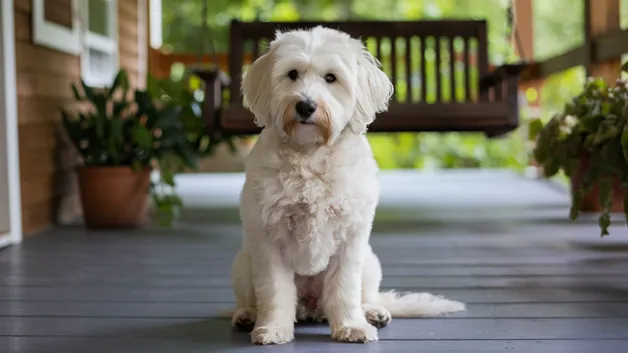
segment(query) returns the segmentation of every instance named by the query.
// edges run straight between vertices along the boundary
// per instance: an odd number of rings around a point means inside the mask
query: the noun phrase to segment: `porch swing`
[[[257,134],[262,130],[255,125],[253,115],[243,104],[240,88],[243,68],[264,54],[260,44],[270,42],[276,29],[286,30],[307,28],[322,25],[340,30],[360,38],[375,47],[374,54],[384,65],[384,71],[388,74],[396,88],[387,112],[380,113],[374,123],[369,126],[369,132],[482,132],[491,137],[502,135],[516,129],[519,123],[519,101],[518,80],[526,63],[506,64],[489,71],[488,53],[487,22],[483,20],[368,21],[304,22],[242,22],[234,19],[230,25],[228,75],[220,70],[213,45],[211,49],[213,68],[198,68],[192,71],[203,80],[205,85],[205,96],[203,115],[210,136]],[[508,9],[509,34],[514,27],[517,38],[512,0]],[[435,65],[441,70],[430,70],[429,57],[434,57]],[[207,16],[204,15],[205,36],[208,32]],[[205,1],[203,14],[207,12],[207,5]],[[385,45],[390,53],[383,54]],[[398,73],[402,67],[403,78]]]

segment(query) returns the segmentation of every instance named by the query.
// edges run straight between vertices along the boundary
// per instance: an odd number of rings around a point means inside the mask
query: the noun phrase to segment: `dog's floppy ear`
[[[366,127],[374,121],[376,113],[382,112],[387,110],[390,99],[394,91],[394,87],[389,77],[381,69],[381,64],[366,48],[362,43],[356,40],[359,44],[357,58],[357,67],[356,108],[354,116],[350,123],[351,128],[356,132],[361,133],[366,132]]]
[[[270,121],[270,104],[271,76],[273,61],[273,55],[270,51],[260,57],[250,65],[248,69],[243,73],[241,90],[242,90],[244,104],[248,105],[250,110],[255,116],[255,122],[258,127],[263,127],[269,125]]]

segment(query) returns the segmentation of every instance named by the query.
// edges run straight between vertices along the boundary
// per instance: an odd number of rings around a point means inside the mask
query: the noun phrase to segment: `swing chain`
[[[203,55],[207,49],[212,58],[212,64],[218,67],[218,61],[217,54],[215,48],[215,39],[212,32],[210,31],[209,24],[208,14],[209,8],[209,0],[204,0],[202,5],[201,14],[201,30],[199,34],[200,40],[199,50],[198,55],[198,65],[202,65],[203,59]]]
[[[515,45],[517,46],[517,50],[521,59],[521,61],[525,61],[525,52],[522,45],[516,23],[516,16],[514,4],[514,0],[509,0],[507,8],[507,23],[506,40],[508,44],[509,42],[508,52],[511,46],[513,37],[515,41]]]

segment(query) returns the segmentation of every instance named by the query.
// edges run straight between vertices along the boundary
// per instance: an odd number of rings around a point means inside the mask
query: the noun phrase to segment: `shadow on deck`
[[[403,290],[428,291],[466,302],[469,310],[444,318],[396,320],[380,331],[380,341],[366,346],[332,343],[326,325],[298,325],[296,342],[274,348],[250,346],[247,334],[234,332],[219,314],[233,305],[228,269],[240,240],[237,206],[243,175],[188,175],[179,181],[188,209],[174,230],[155,229],[123,232],[86,232],[79,226],[59,227],[0,252],[0,352],[41,353],[123,353],[250,352],[260,349],[271,349],[275,352],[516,352],[621,353],[628,347],[628,230],[622,220],[611,228],[611,236],[601,241],[595,217],[576,222],[567,221],[568,194],[549,183],[526,179],[507,172],[453,172],[441,173],[394,172],[382,174],[382,198],[371,241],[384,266],[383,287]]]

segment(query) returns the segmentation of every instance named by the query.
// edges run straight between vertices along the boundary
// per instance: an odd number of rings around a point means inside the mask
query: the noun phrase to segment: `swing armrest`
[[[203,115],[207,131],[210,133],[217,131],[220,121],[220,116],[223,104],[222,93],[231,84],[231,80],[227,74],[216,68],[199,68],[190,70],[193,73],[205,82],[205,97],[203,107]]]
[[[519,64],[507,64],[499,66],[489,73],[481,77],[480,80],[479,87],[480,91],[485,91],[492,87],[494,87],[499,84],[510,79],[518,79],[520,75],[527,65],[523,63]]]
[[[231,81],[230,77],[223,71],[216,68],[194,68],[189,71],[200,77],[204,82],[208,83],[212,83],[219,82],[223,89],[230,85]]]

